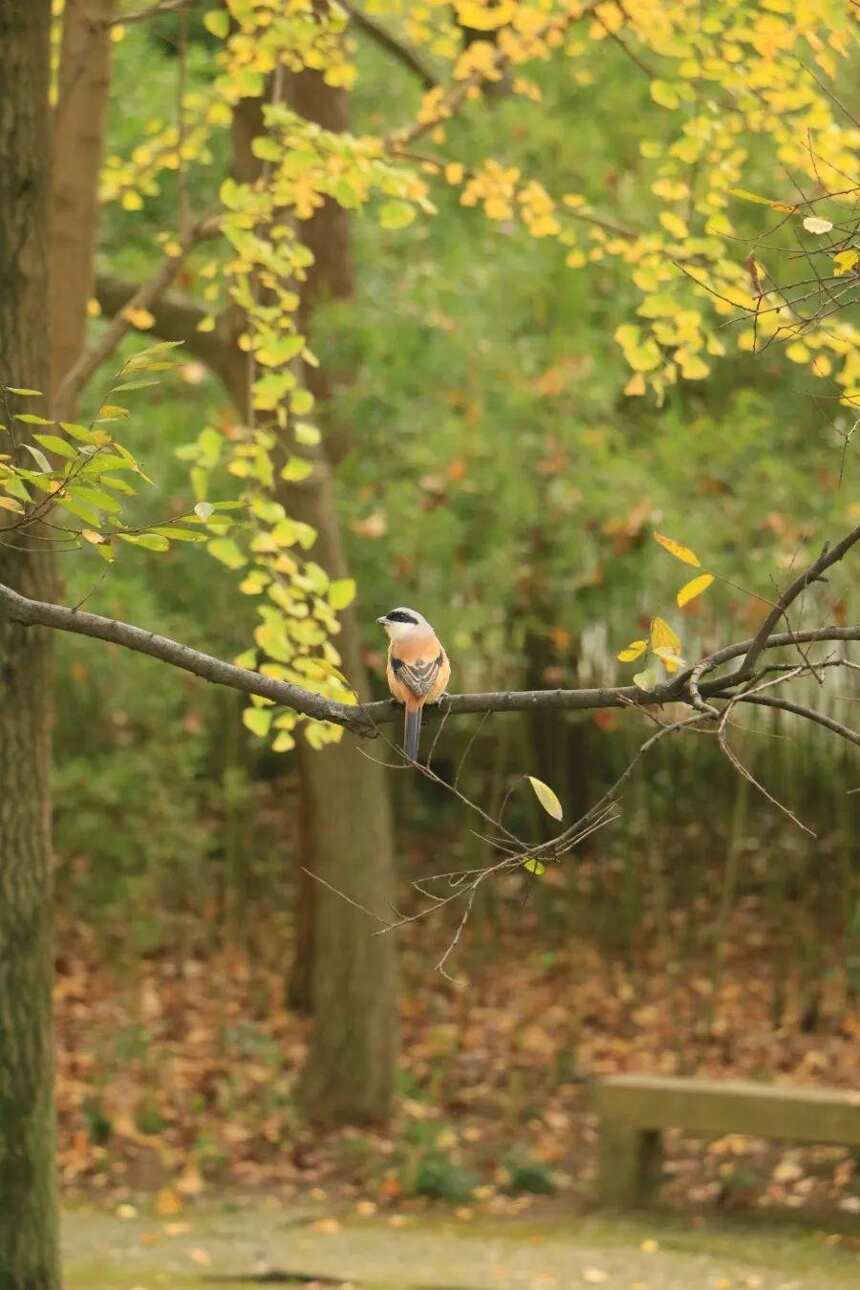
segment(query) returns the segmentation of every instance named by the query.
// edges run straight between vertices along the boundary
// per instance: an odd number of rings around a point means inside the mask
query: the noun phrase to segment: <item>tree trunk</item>
[[[398,1048],[396,950],[393,935],[379,935],[369,918],[326,887],[312,883],[302,892],[314,907],[312,940],[311,1003],[315,1021],[309,1057],[300,1087],[307,1116],[319,1124],[383,1120],[391,1109]],[[338,744],[317,753],[302,751],[311,854],[303,861],[310,870],[360,904],[387,917],[394,899],[394,866],[390,807],[384,769],[360,753],[349,735]],[[320,299],[349,297],[354,289],[349,216],[337,203],[328,200],[299,230],[316,258],[302,290],[301,327],[311,332],[314,307]],[[319,535],[313,555],[334,579],[347,575],[328,453],[320,456],[311,479],[289,490],[288,512],[312,525]],[[344,91],[327,86],[320,74],[308,71],[291,80],[290,102],[301,115],[332,131],[348,127],[348,97]],[[337,642],[344,671],[363,699],[369,696],[358,618],[350,608],[341,615],[342,630]],[[325,369],[308,367],[304,378],[320,406],[332,393]]]
[[[86,306],[94,290],[94,257],[98,220],[98,180],[102,156],[105,112],[110,82],[110,40],[107,22],[113,15],[116,0],[65,0],[57,106],[54,113],[54,165],[50,260],[52,324],[51,387],[54,391],[81,354],[86,332]],[[64,408],[60,414],[70,420],[74,409]]]
[[[308,1117],[318,1124],[373,1122],[385,1119],[392,1105],[398,1048],[396,947],[392,935],[376,936],[377,926],[340,896],[320,884],[300,880],[296,922],[298,956],[288,984],[288,998],[315,1016],[310,1052],[301,1085],[301,1098]],[[390,911],[394,886],[393,841],[389,799],[383,769],[359,753],[351,736],[318,752],[300,749],[306,850],[301,864],[353,900],[385,917]],[[350,296],[353,286],[348,214],[334,202],[328,202],[299,227],[303,238],[314,252],[315,262],[302,289],[301,327],[309,331],[315,304],[324,296]],[[325,450],[314,453],[315,473],[300,484],[284,486],[282,495],[289,514],[313,526],[319,536],[311,554],[334,579],[347,576],[329,461]],[[290,99],[298,113],[330,130],[344,130],[347,125],[347,95],[326,85],[319,73],[306,72],[291,79]],[[249,144],[263,130],[259,100],[245,100],[233,116],[234,177],[251,182],[260,170]],[[343,670],[363,699],[369,694],[358,620],[350,608],[341,615],[342,630],[337,640]],[[322,405],[331,392],[324,372],[308,367],[304,380]],[[245,407],[231,367],[223,370],[238,406]]]
[[[48,631],[26,629],[0,618],[0,1025],[0,1290],[58,1290],[60,1283],[54,1153],[51,904],[51,867],[49,805],[51,658]],[[50,0],[0,0],[0,382],[48,390],[50,364],[47,265],[50,158],[48,91]],[[45,552],[0,545],[0,578],[31,597],[52,597],[52,561]]]

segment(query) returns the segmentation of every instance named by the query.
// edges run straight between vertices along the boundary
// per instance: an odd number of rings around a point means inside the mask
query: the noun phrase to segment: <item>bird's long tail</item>
[[[407,755],[412,761],[417,760],[419,749],[420,734],[422,719],[422,706],[417,706],[413,708],[406,706],[405,715],[404,746]]]

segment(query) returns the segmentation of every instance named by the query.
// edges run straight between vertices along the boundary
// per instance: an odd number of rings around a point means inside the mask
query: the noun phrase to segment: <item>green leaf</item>
[[[539,877],[545,873],[545,865],[540,861],[533,857],[528,857],[522,866],[528,871]]]
[[[341,610],[345,608],[354,600],[356,593],[356,581],[352,578],[345,578],[332,581],[328,589],[328,601],[333,610]]]
[[[299,420],[294,423],[294,431],[296,442],[304,446],[315,446],[319,444],[321,440],[321,433],[317,427],[307,422]]]
[[[259,708],[250,707],[243,710],[242,717],[243,724],[255,734],[262,738],[266,737],[270,729],[275,710],[271,707]]]
[[[406,227],[413,222],[416,214],[415,207],[406,201],[389,201],[382,206],[379,213],[379,221],[382,228],[395,230]]]
[[[98,476],[100,486],[109,487],[126,495],[135,495],[136,489],[125,480],[109,474],[103,474]]]
[[[33,389],[18,387],[11,387],[7,386],[5,388],[7,392],[21,397],[42,397],[42,392]]]
[[[98,510],[75,497],[61,497],[57,499],[58,505],[84,521],[89,525],[97,527],[102,523],[102,516]]]
[[[46,449],[66,458],[74,459],[78,458],[78,453],[67,441],[56,435],[42,434],[34,434],[34,439]]]
[[[662,678],[659,670],[656,664],[651,663],[646,669],[634,675],[632,679],[635,685],[640,689],[646,692],[650,692],[654,690]]]
[[[24,413],[26,414],[14,414],[14,419],[20,422],[28,424],[48,426],[56,424],[52,419],[48,419],[35,414]]]
[[[98,507],[104,511],[115,514],[121,510],[121,506],[117,499],[100,488],[92,487],[85,487],[75,484],[73,495],[87,503]]]
[[[542,807],[552,818],[560,821],[563,817],[563,810],[558,798],[552,789],[541,780],[529,774],[527,777]]]
[[[303,458],[295,457],[291,457],[282,469],[280,473],[281,478],[289,482],[300,482],[309,476],[313,470],[313,464],[309,461]]]
[[[123,541],[152,551],[163,552],[169,549],[170,543],[164,536],[154,533],[139,534],[121,533],[117,534]]]
[[[111,388],[111,393],[137,390],[153,386],[160,383],[156,380],[149,380],[145,379],[127,382],[115,386]]]
[[[86,426],[77,423],[61,422],[60,425],[63,430],[72,437],[82,442],[96,446],[104,446],[110,443],[110,437],[106,432],[92,429]]]
[[[229,538],[217,538],[208,542],[207,549],[211,555],[229,568],[236,569],[243,567],[248,561],[234,540]]]
[[[229,32],[229,13],[224,9],[208,11],[203,17],[203,23],[206,29],[213,35],[220,39],[226,39]]]
[[[314,398],[311,392],[303,387],[301,387],[293,391],[290,402],[291,411],[298,416],[303,416],[310,412],[314,405]]]
[[[206,540],[206,534],[196,531],[185,529],[170,525],[154,527],[152,531],[169,539],[199,543]]]
[[[25,442],[22,446],[28,450],[33,457],[40,469],[46,473],[51,473],[53,469],[50,462],[41,450]]]

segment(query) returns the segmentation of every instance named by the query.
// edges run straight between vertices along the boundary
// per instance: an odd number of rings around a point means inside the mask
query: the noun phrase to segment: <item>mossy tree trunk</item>
[[[51,865],[49,805],[51,658],[48,631],[23,628],[0,618],[0,1290],[57,1290],[60,1284],[54,1159],[51,901]],[[47,262],[50,166],[48,87],[50,0],[0,0],[0,381],[47,391],[50,377]],[[32,597],[51,598],[53,583],[52,560],[44,550],[17,549],[8,542],[0,544],[0,579]]]

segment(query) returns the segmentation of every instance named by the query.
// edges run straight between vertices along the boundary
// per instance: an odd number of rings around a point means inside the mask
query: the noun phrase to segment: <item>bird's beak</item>
[[[384,615],[377,618],[376,621],[378,624],[383,625],[387,621],[387,617]]]

